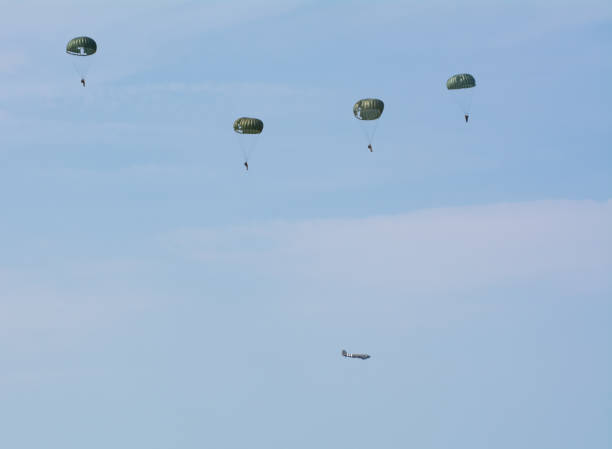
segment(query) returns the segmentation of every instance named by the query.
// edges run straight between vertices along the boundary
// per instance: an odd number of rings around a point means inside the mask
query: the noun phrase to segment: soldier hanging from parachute
[[[96,53],[97,49],[97,44],[92,38],[84,36],[71,39],[67,44],[66,49],[66,53],[70,55],[71,59],[75,69],[81,77],[80,82],[84,88],[86,85],[85,78],[91,62],[90,56]]]
[[[262,120],[256,118],[242,117],[235,120],[233,128],[236,133],[240,135],[240,145],[244,159],[244,166],[248,172],[249,167],[248,162],[251,154],[254,149],[257,140],[257,136],[262,132],[264,124]]]
[[[365,98],[367,99],[362,99],[356,102],[353,108],[354,117],[363,122],[361,124],[368,141],[368,148],[370,152],[373,152],[372,141],[378,125],[377,121],[380,117],[384,109],[384,104],[382,100],[373,98]]]
[[[455,100],[460,106],[464,113],[465,122],[468,123],[469,115],[474,92],[474,88],[476,85],[475,79],[472,74],[464,73],[454,75],[447,80],[446,85],[448,90],[453,92],[453,96]]]

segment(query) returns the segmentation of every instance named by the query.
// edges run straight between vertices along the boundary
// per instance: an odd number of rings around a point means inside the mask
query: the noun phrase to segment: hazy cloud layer
[[[313,220],[298,222],[274,222],[224,228],[185,230],[176,233],[171,240],[185,254],[208,263],[250,267],[258,273],[273,276],[286,276],[323,281],[390,288],[405,286],[426,290],[478,288],[498,284],[535,280],[557,280],[560,284],[579,283],[586,287],[605,284],[612,269],[612,202],[599,203],[588,201],[540,201],[535,202],[426,210],[407,214],[359,219]]]

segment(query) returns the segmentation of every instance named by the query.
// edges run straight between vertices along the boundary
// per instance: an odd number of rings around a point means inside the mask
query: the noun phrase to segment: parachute
[[[446,85],[447,85],[447,89],[451,90],[471,88],[476,86],[475,78],[470,74],[459,74],[455,75],[448,79]]]
[[[71,39],[68,43],[66,47],[66,52],[69,54],[79,56],[89,56],[94,54],[97,50],[97,45],[95,41],[91,38],[84,36]]]
[[[66,52],[70,57],[76,71],[81,78],[81,82],[85,87],[85,76],[86,76],[91,64],[91,60],[90,56],[97,52],[97,44],[91,37],[81,36],[71,39],[66,46]]]
[[[447,80],[446,85],[448,90],[452,92],[454,99],[463,111],[466,123],[468,122],[469,115],[474,93],[474,88],[476,85],[475,79],[472,74],[464,73],[454,75]]]
[[[248,162],[251,155],[257,142],[257,137],[263,130],[264,125],[262,120],[256,118],[244,117],[240,117],[234,121],[233,128],[235,132],[240,135],[240,146],[244,159],[244,165],[248,171]]]
[[[356,102],[353,108],[353,112],[356,118],[360,120],[376,120],[381,116],[384,109],[384,101],[377,99],[363,99]]]
[[[378,120],[382,115],[384,108],[384,103],[382,100],[374,98],[366,98],[358,101],[354,104],[353,109],[354,116],[363,123],[361,125],[368,142],[368,148],[372,153],[372,141],[378,126]]]
[[[233,127],[235,132],[241,134],[260,134],[263,129],[263,122],[259,119],[246,117],[242,117],[235,120]]]

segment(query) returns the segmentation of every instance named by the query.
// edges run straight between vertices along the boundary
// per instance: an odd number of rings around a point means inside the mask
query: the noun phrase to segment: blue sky
[[[606,1],[427,2],[389,1],[59,2],[26,1],[3,6],[0,26],[0,324],[0,446],[14,448],[155,448],[322,447],[517,448],[610,448],[612,441],[612,331],[612,169],[610,117],[612,64],[612,5]],[[67,40],[82,33],[95,38],[99,46],[84,90],[64,50]],[[386,101],[371,155],[352,112],[352,103],[366,96]],[[266,126],[245,174],[232,122],[242,115],[261,117]],[[444,87],[448,75],[473,72],[478,84],[468,126]],[[340,349],[373,354],[368,362],[341,359]]]

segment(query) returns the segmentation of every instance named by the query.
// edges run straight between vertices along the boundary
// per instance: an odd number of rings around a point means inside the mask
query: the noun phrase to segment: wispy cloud
[[[555,280],[562,284],[589,284],[606,285],[612,265],[612,202],[599,203],[588,201],[541,201],[537,202],[426,210],[403,215],[383,216],[360,219],[314,220],[299,222],[275,222],[225,228],[180,230],[169,238],[173,247],[184,255],[209,263],[246,267],[262,275],[276,276],[387,289],[450,290],[462,290],[541,280]]]

